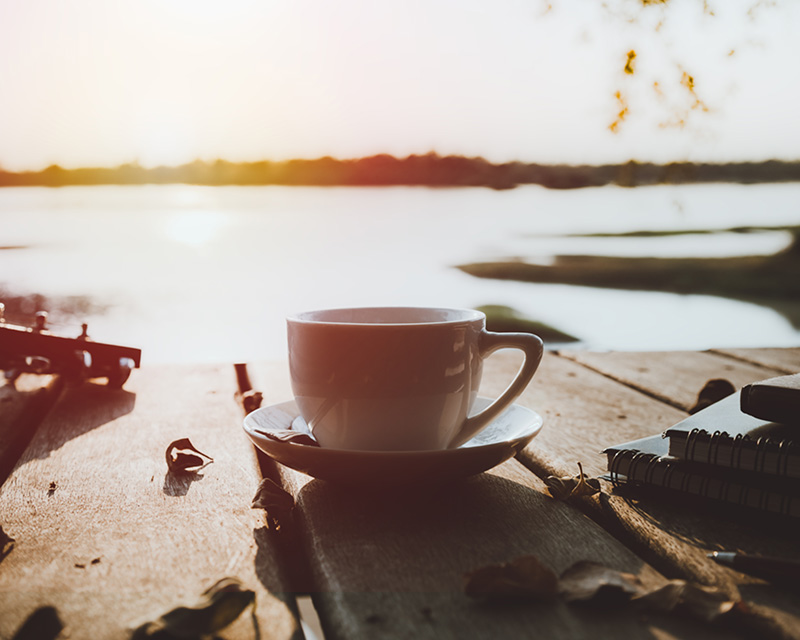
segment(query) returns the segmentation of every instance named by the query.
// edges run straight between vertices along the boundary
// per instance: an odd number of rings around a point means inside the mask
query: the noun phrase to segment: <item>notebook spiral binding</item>
[[[721,464],[719,458],[720,444],[724,442],[730,444],[730,451],[726,466],[734,468],[742,468],[742,454],[745,449],[753,449],[755,454],[754,470],[761,473],[767,472],[783,476],[788,475],[788,465],[790,455],[797,455],[800,448],[790,439],[777,440],[767,437],[761,437],[754,439],[745,434],[738,434],[734,437],[723,431],[718,430],[711,433],[704,429],[694,428],[687,435],[684,445],[683,458],[715,465]],[[697,443],[708,440],[705,460],[695,454]],[[772,468],[766,469],[767,453],[776,453],[776,459]]]
[[[657,455],[630,450],[623,450],[615,453],[609,465],[609,474],[612,483],[616,488],[626,484],[628,481],[619,479],[622,475],[619,470],[621,462],[626,458],[631,458],[626,478],[630,478],[635,476],[637,467],[646,461],[647,466],[645,473],[645,482],[653,484],[653,474],[656,464],[661,462],[670,464]],[[670,465],[667,471],[668,475],[672,470]]]
[[[680,468],[681,464],[651,453],[646,453],[634,450],[620,450],[615,453],[609,463],[609,476],[614,488],[627,485],[642,486],[652,486],[689,493],[703,497],[746,506],[752,506],[749,499],[752,491],[757,501],[757,508],[766,510],[770,492],[744,484],[722,483],[718,494],[712,495],[710,488],[711,478],[697,475]],[[791,497],[785,494],[780,497],[778,513],[791,516]],[[698,491],[690,491],[690,484],[693,478],[701,480]],[[654,475],[657,468],[663,468],[664,474],[660,482],[656,482]],[[629,459],[625,475],[620,472],[621,463]],[[680,476],[680,486],[674,486],[673,481],[676,471]],[[738,495],[730,495],[733,485],[738,489]],[[640,474],[639,469],[644,465],[644,473]]]

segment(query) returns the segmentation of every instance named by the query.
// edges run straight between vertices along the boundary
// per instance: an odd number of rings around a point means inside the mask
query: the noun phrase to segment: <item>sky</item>
[[[247,161],[330,156],[348,158],[388,152],[399,157],[430,152],[484,157],[494,162],[591,163],[637,161],[751,161],[800,158],[800,128],[797,116],[800,99],[800,4],[789,0],[674,0],[644,7],[642,0],[380,0],[0,0],[0,167],[15,171],[40,169],[55,163],[66,167],[179,164],[197,159]],[[635,51],[630,74],[624,72],[629,51]]]

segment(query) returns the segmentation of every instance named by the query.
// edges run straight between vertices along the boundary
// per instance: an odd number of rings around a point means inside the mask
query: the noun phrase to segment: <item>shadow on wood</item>
[[[315,585],[314,599],[327,638],[418,637],[441,637],[443,629],[453,637],[490,637],[499,633],[504,637],[619,637],[649,639],[660,637],[660,628],[684,638],[690,630],[698,631],[693,621],[664,619],[640,620],[633,610],[572,606],[560,599],[545,602],[529,601],[497,604],[471,598],[464,593],[465,574],[487,565],[504,563],[524,555],[534,555],[558,575],[579,560],[593,561],[639,576],[645,585],[659,584],[664,580],[589,520],[568,505],[525,483],[518,465],[511,461],[493,471],[447,486],[433,485],[416,490],[383,492],[347,489],[314,479],[297,492],[299,535],[310,554]],[[706,637],[722,637],[711,630]]]
[[[3,406],[0,410],[0,486],[7,479],[19,459],[31,441],[39,425],[57,401],[64,387],[63,379],[59,376],[47,376],[42,378],[30,375],[18,389],[13,380],[0,387],[0,402]]]
[[[64,625],[60,618],[57,610],[51,606],[44,606],[35,610],[25,621],[13,636],[12,640],[55,640],[61,633],[64,628]]]
[[[60,448],[69,441],[95,429],[133,411],[137,394],[120,389],[116,390],[108,389],[105,385],[88,382],[78,386],[66,386],[59,400],[53,407],[49,415],[45,437],[38,438],[26,451],[26,460],[47,458],[51,452]]]
[[[163,493],[167,496],[172,497],[182,497],[186,495],[194,482],[200,481],[204,478],[203,474],[196,471],[190,471],[178,472],[168,471],[165,474],[162,489]]]

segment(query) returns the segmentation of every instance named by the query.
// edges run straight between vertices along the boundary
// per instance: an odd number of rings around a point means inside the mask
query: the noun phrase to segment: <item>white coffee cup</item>
[[[543,343],[539,337],[529,333],[496,333],[485,331],[485,314],[475,310],[438,308],[379,307],[311,311],[287,317],[289,363],[292,389],[300,412],[320,445],[325,448],[390,451],[447,449],[460,446],[495,419],[521,393],[536,371],[543,353]],[[479,390],[484,358],[500,348],[517,348],[524,352],[525,358],[520,370],[505,391],[487,407],[475,415],[468,415]]]

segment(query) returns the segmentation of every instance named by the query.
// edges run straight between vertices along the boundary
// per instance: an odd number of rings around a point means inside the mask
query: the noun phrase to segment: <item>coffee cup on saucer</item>
[[[460,447],[493,421],[519,396],[536,372],[544,351],[540,337],[527,333],[493,333],[485,330],[486,316],[480,311],[464,309],[403,307],[374,307],[318,310],[287,317],[288,353],[291,383],[297,407],[321,448],[375,451],[421,451]],[[500,348],[515,348],[524,352],[524,362],[513,380],[499,397],[474,415],[469,415],[479,391],[484,359]]]

